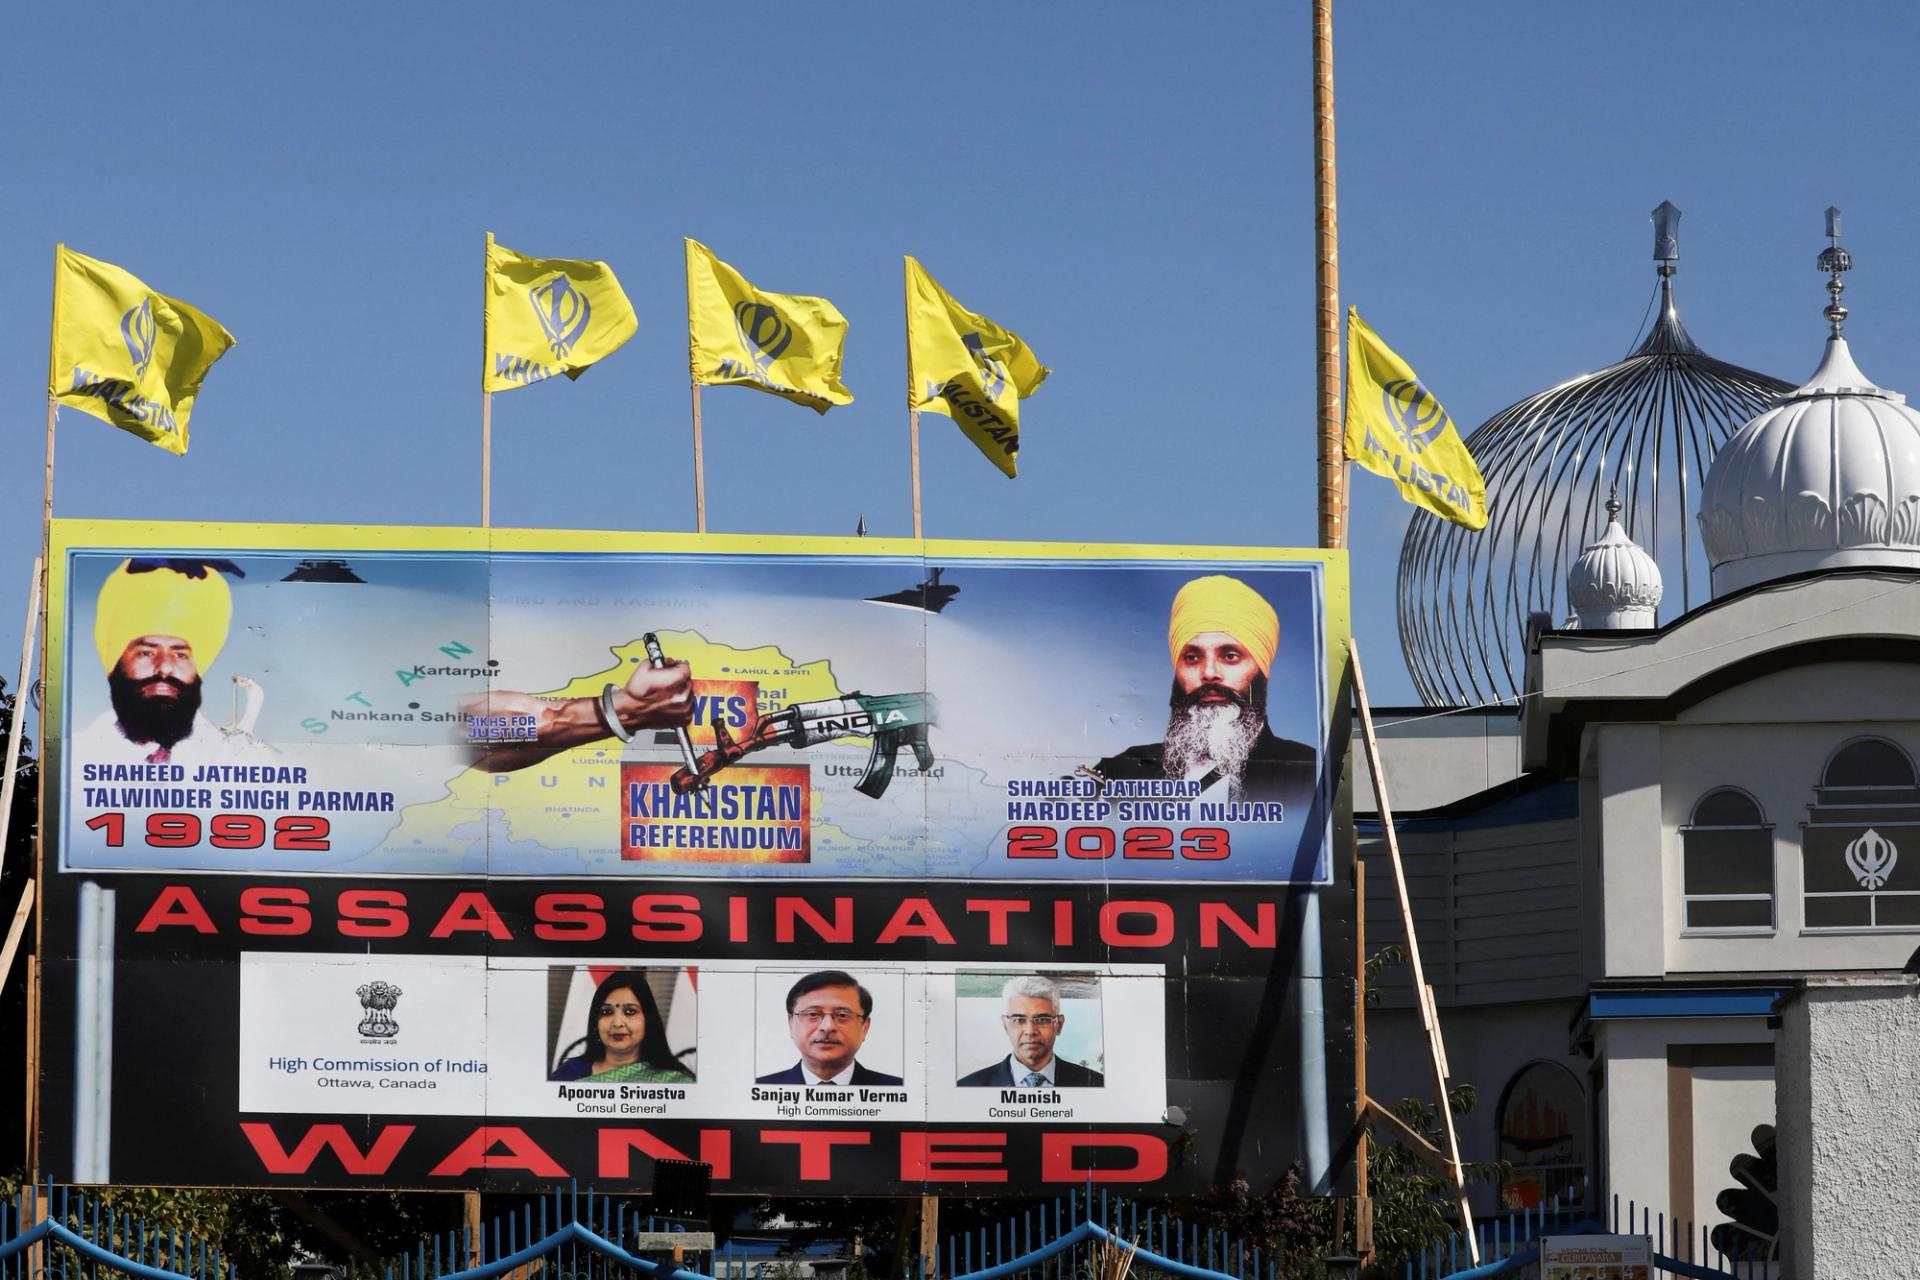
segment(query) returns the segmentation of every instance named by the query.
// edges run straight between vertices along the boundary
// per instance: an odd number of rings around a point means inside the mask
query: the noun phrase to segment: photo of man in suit
[[[1055,1055],[1055,1043],[1065,1027],[1066,1016],[1061,1009],[1061,988],[1049,978],[1036,974],[1012,978],[1003,987],[1005,1010],[1000,1017],[1012,1051],[998,1063],[965,1075],[956,1082],[960,1087],[1103,1087],[1103,1073]]]
[[[903,1078],[863,1067],[855,1059],[870,1030],[873,999],[867,988],[846,972],[833,970],[810,973],[793,984],[785,999],[789,1035],[800,1054],[800,1061],[787,1070],[757,1077],[756,1084],[778,1084],[856,1086],[902,1085]]]

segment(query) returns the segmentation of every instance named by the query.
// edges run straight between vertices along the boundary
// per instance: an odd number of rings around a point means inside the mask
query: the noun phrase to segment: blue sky
[[[56,513],[71,516],[447,524],[478,521],[480,276],[484,232],[527,254],[607,259],[641,314],[637,338],[581,380],[502,393],[494,406],[497,525],[683,530],[694,526],[680,237],[697,236],[761,287],[829,296],[851,320],[845,378],[857,401],[824,417],[747,389],[710,389],[704,401],[711,528],[745,532],[910,533],[900,255],[911,252],[966,304],[1019,331],[1056,373],[1023,412],[1022,478],[1009,483],[939,417],[924,420],[926,530],[936,536],[1286,546],[1315,540],[1311,84],[1304,2],[1172,6],[1124,1],[1102,5],[758,5],[132,5],[21,8],[9,15],[0,194],[0,398],[9,408],[13,500],[0,511],[0,618],[18,618],[37,535],[49,285],[54,242],[115,262],[215,315],[240,341],[209,377],[182,460],[72,410],[61,413]],[[1668,198],[1684,209],[1679,300],[1692,334],[1720,357],[1798,381],[1819,357],[1821,210],[1846,208],[1854,355],[1879,384],[1920,390],[1920,247],[1912,238],[1915,15],[1906,6],[1439,5],[1345,0],[1336,12],[1342,289],[1469,429],[1514,399],[1621,356],[1633,341],[1651,291],[1649,209]],[[1356,620],[1377,702],[1413,701],[1397,652],[1391,578],[1410,509],[1381,480],[1355,475]]]

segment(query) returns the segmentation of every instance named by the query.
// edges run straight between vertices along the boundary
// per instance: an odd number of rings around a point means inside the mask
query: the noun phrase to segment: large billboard
[[[49,597],[40,1108],[41,1167],[72,1182],[527,1188],[563,1179],[647,1185],[658,1157],[711,1162],[717,1191],[899,1194],[904,1189],[1023,1193],[1093,1180],[1170,1191],[1278,1180],[1292,1163],[1322,1189],[1340,1185],[1353,1118],[1353,945],[1343,703],[1348,591],[1340,552],[431,529],[56,521]]]

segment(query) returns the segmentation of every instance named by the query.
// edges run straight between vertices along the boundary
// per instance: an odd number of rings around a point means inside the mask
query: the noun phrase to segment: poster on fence
[[[1540,1256],[1541,1280],[1649,1280],[1653,1273],[1652,1237],[1623,1235],[1544,1236]]]
[[[1099,1181],[1170,1191],[1278,1181],[1293,1164],[1323,1191],[1342,1186],[1352,1122],[1352,896],[1346,849],[1345,559],[1335,552],[432,529],[57,522],[49,597],[40,1128],[44,1164],[72,1182],[526,1188],[564,1179],[645,1186],[659,1157],[709,1162],[716,1190],[898,1194],[903,1185],[984,1193]]]

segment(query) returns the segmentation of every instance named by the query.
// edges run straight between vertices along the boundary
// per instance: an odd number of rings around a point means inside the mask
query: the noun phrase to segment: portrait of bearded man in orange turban
[[[1316,784],[1316,753],[1311,745],[1276,737],[1267,725],[1267,682],[1281,639],[1278,617],[1272,605],[1244,582],[1221,574],[1191,579],[1174,595],[1167,638],[1173,669],[1170,716],[1163,742],[1138,745],[1099,762],[1095,769],[1104,779],[1168,779],[1198,782],[1205,800],[1278,802],[1305,818]]]

